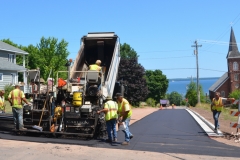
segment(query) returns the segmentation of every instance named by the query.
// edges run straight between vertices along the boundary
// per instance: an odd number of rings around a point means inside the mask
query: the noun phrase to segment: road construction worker
[[[25,96],[24,94],[20,89],[20,87],[17,83],[15,86],[15,89],[10,92],[8,98],[9,102],[11,103],[13,115],[14,120],[15,128],[19,130],[24,130],[27,128],[24,128],[23,123],[23,109],[22,102],[23,100],[26,104],[30,105],[26,99],[25,100]]]
[[[105,118],[107,127],[108,139],[105,141],[110,142],[117,142],[117,137],[116,124],[118,116],[117,112],[118,110],[118,106],[116,102],[112,100],[112,99],[109,95],[106,99],[107,101],[104,105],[104,109],[97,112],[99,115],[102,112],[106,113],[105,114]]]
[[[118,109],[119,119],[118,117],[119,125],[121,125],[123,121],[124,122],[126,126],[126,129],[122,131],[125,133],[125,141],[121,144],[124,145],[128,145],[130,141],[133,137],[133,136],[129,129],[129,125],[132,113],[132,110],[130,105],[128,101],[124,98],[123,99],[123,95],[121,93],[117,93],[116,96],[118,104]]]
[[[211,110],[213,114],[213,116],[215,128],[214,129],[216,133],[218,128],[219,130],[220,126],[218,120],[219,116],[220,116],[222,109],[223,111],[224,102],[227,101],[232,101],[236,99],[232,98],[224,98],[220,97],[220,93],[218,92],[215,93],[215,98],[213,98],[211,106]]]
[[[89,70],[94,71],[101,71],[102,68],[100,67],[101,63],[101,60],[97,60],[96,63],[89,66]]]
[[[98,88],[100,91],[101,85],[101,75],[100,71],[102,70],[102,67],[100,67],[101,63],[101,60],[97,60],[95,64],[89,66],[89,70],[92,71],[99,71],[98,84]]]
[[[33,99],[37,98],[38,91],[38,87],[36,83],[35,85],[34,79],[32,79],[30,85],[31,83],[31,91],[32,97]]]
[[[1,113],[5,113],[5,106],[4,93],[5,93],[4,90],[0,90],[0,109]]]

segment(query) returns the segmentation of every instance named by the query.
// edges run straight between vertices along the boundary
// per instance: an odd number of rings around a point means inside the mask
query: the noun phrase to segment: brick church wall
[[[229,73],[228,71],[229,75],[228,73],[229,77],[229,91],[230,93],[235,90],[238,89],[240,89],[240,58],[230,58],[232,59],[228,59],[228,69]],[[238,70],[235,70],[234,72],[233,67],[234,62],[237,63],[238,67]],[[235,77],[233,76],[238,75],[238,79],[233,78]]]
[[[221,96],[225,97],[226,99],[229,95],[230,91],[229,85],[230,83],[229,78],[222,86],[217,89],[217,92],[220,92]],[[224,91],[224,95],[222,95],[223,93]]]

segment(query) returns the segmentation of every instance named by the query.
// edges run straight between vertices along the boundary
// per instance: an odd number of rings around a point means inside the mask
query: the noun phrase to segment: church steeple
[[[237,44],[234,33],[232,26],[231,28],[230,38],[229,45],[229,49],[228,53],[227,58],[233,58],[237,57],[240,58],[240,53],[239,53]]]

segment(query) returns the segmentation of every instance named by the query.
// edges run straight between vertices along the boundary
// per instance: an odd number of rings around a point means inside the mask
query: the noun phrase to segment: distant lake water
[[[167,92],[167,93],[171,93],[171,92],[175,91],[181,94],[185,95],[187,90],[187,85],[191,82],[191,78],[188,78],[184,79],[169,79],[169,86]],[[209,94],[209,88],[220,78],[218,77],[214,77],[212,78],[199,78],[199,83],[203,88],[204,93],[207,94],[205,93]],[[193,79],[194,82],[197,82],[196,79]]]

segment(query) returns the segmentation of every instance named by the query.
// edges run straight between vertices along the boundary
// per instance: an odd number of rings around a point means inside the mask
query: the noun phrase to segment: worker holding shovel
[[[20,89],[20,87],[17,83],[15,86],[15,89],[11,91],[8,97],[9,102],[11,103],[13,115],[15,127],[18,130],[26,130],[26,128],[24,128],[23,123],[23,109],[22,102],[23,100],[26,104],[30,105],[26,99],[24,94]]]

